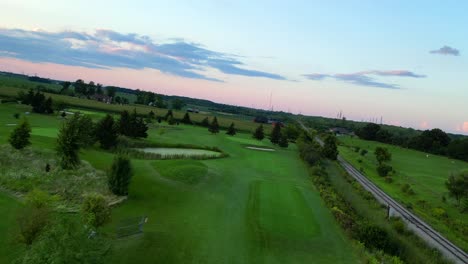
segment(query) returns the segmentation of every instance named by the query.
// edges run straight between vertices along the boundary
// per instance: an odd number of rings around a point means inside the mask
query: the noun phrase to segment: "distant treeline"
[[[376,141],[384,143],[396,145],[438,155],[445,155],[457,159],[468,161],[468,137],[452,139],[447,133],[439,129],[426,130],[415,136],[411,136],[398,134],[394,134],[388,130],[387,130],[376,124],[370,123],[355,131],[355,134],[362,139]]]

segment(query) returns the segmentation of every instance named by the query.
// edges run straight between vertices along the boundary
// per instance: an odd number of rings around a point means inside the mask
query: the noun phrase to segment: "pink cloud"
[[[428,129],[429,127],[429,123],[426,121],[422,121],[419,126],[421,129]]]
[[[462,126],[462,130],[463,132],[467,132],[468,134],[468,121],[464,122]]]

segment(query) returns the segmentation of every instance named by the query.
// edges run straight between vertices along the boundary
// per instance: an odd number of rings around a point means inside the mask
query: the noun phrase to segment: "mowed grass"
[[[191,144],[201,146],[215,146],[227,153],[230,157],[211,160],[132,160],[134,171],[128,200],[113,209],[112,221],[104,230],[112,234],[123,220],[140,216],[149,217],[143,234],[115,240],[115,246],[108,263],[354,263],[359,262],[351,245],[336,223],[333,217],[324,205],[309,179],[305,165],[300,161],[294,143],[287,149],[279,149],[266,140],[259,142],[252,139],[250,134],[240,133],[233,138],[223,133],[212,135],[203,127],[180,125],[177,129],[150,127],[148,140],[153,142]],[[31,114],[28,119],[32,125],[32,147],[53,152],[58,129],[63,121],[60,117]],[[81,158],[89,162],[98,170],[109,170],[114,154],[95,148],[81,150]],[[0,109],[0,124],[18,122],[12,115],[16,112],[28,111],[30,107],[13,104],[1,104]],[[277,149],[274,153],[246,149],[245,144],[254,144]],[[5,144],[13,127],[0,126],[0,143]],[[18,206],[14,200],[7,202],[13,209],[0,206],[0,213],[13,215],[12,210]],[[1,218],[0,227],[7,226],[8,231],[15,225],[14,218]],[[7,236],[0,236],[0,246],[7,241]],[[2,235],[7,231],[0,229]]]
[[[365,175],[385,191],[393,197],[407,205],[410,204],[415,212],[430,223],[434,228],[443,233],[446,237],[466,250],[468,250],[468,238],[467,234],[468,218],[468,214],[460,212],[460,209],[455,206],[456,202],[449,197],[445,182],[451,173],[455,173],[468,168],[468,163],[462,161],[450,159],[446,157],[434,155],[390,145],[347,137],[340,137],[340,141],[345,145],[339,147],[340,155],[350,162],[358,169],[363,168]],[[390,164],[396,171],[392,183],[387,183],[383,177],[378,176],[376,169],[377,163],[374,153],[375,148],[379,146],[388,148],[392,155],[392,160]],[[446,223],[445,219],[434,216],[432,208],[442,208],[447,211],[448,217],[457,224]],[[405,184],[409,184],[416,194],[411,195],[403,192],[401,187]],[[368,150],[370,152],[364,157],[353,151],[355,146]],[[448,200],[445,202],[441,201],[443,196]],[[358,159],[362,160],[361,164]]]

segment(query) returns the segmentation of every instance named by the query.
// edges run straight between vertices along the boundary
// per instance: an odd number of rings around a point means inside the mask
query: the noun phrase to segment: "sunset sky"
[[[42,1],[0,0],[0,71],[10,71],[70,81],[78,79],[166,94],[202,98],[224,103],[267,109],[271,92],[274,110],[333,117],[341,110],[347,118],[360,121],[383,117],[384,123],[426,129],[438,127],[450,132],[468,134],[468,22],[468,1],[203,1],[76,1],[50,0]]]

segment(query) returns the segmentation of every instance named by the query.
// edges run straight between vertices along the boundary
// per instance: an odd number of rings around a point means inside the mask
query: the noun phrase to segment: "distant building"
[[[195,108],[187,108],[186,111],[189,112],[195,113],[199,113],[199,109]]]
[[[101,102],[108,103],[108,104],[112,103],[112,97],[108,96],[109,95],[99,94],[95,94],[94,96],[93,94],[93,99]]]
[[[331,128],[330,131],[331,132],[337,135],[352,135],[353,133],[353,132],[345,128],[339,127],[333,127],[335,128]]]

